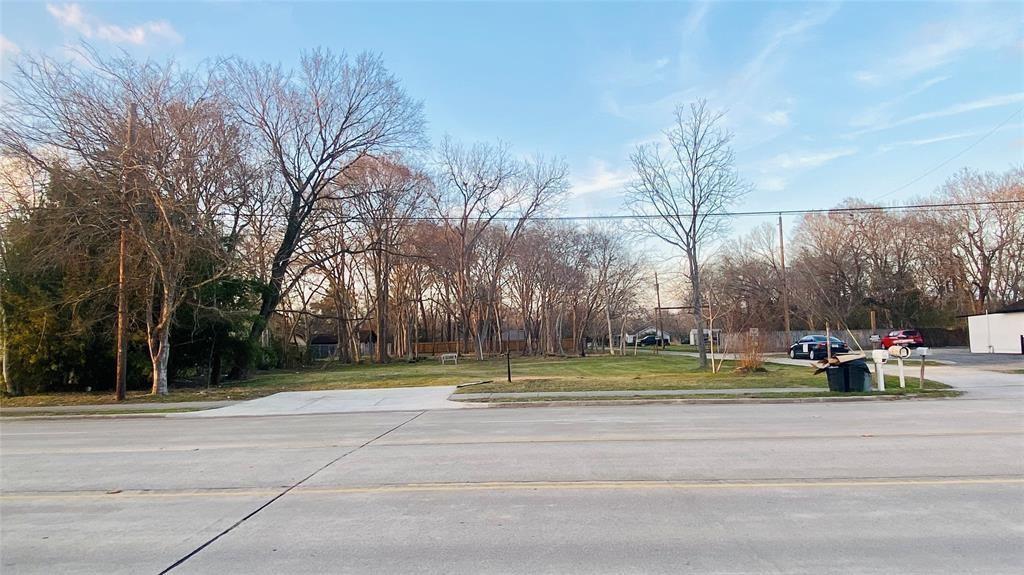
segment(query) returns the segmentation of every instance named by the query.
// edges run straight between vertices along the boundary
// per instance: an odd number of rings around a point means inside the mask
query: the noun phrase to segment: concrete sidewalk
[[[462,393],[451,396],[454,401],[464,400],[495,399],[538,398],[572,398],[617,397],[629,398],[638,397],[652,397],[701,395],[712,394],[737,395],[759,393],[779,394],[784,393],[801,392],[828,393],[828,388],[796,387],[790,388],[764,388],[718,389],[640,390],[573,391],[527,392]]]
[[[208,417],[317,414],[389,411],[412,411],[482,407],[477,405],[447,400],[457,390],[456,386],[420,387],[284,392],[217,409],[177,414],[181,417]]]

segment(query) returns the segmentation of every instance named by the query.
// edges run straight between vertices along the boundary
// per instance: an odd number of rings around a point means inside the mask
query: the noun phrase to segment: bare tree
[[[540,210],[558,199],[567,190],[567,168],[563,162],[538,160],[521,162],[512,159],[507,146],[500,144],[496,146],[480,143],[467,147],[446,138],[441,142],[437,160],[439,172],[430,199],[436,212],[442,221],[449,262],[452,269],[460,341],[465,341],[471,334],[475,336],[478,358],[483,356],[481,333],[482,314],[473,322],[473,314],[482,293],[496,293],[502,267],[510,250],[518,239],[527,222]],[[496,222],[507,229],[506,238],[498,248],[482,290],[473,285],[472,273],[478,257],[481,242]]]
[[[631,156],[636,178],[628,187],[629,209],[636,215],[639,229],[644,234],[658,238],[682,250],[689,264],[686,273],[691,285],[694,320],[699,334],[704,334],[700,272],[702,251],[710,240],[723,232],[727,221],[719,213],[748,191],[749,187],[738,176],[731,147],[732,135],[721,126],[724,114],[710,110],[705,100],[700,100],[686,107],[678,106],[675,112],[675,123],[664,132],[669,144],[665,152],[659,144],[639,145]],[[707,356],[702,344],[700,350],[700,365],[707,368]]]
[[[387,342],[389,338],[389,322],[392,273],[397,259],[403,256],[404,231],[412,224],[410,219],[421,208],[421,200],[429,182],[426,175],[403,164],[396,158],[372,158],[368,157],[352,168],[340,184],[349,189],[354,199],[353,204],[363,234],[373,278],[375,301],[374,310],[376,338],[375,360],[379,363],[388,363]]]
[[[213,89],[208,70],[186,70],[173,63],[139,62],[126,55],[102,57],[87,47],[80,51],[85,63],[65,64],[43,57],[26,56],[17,65],[13,81],[7,85],[11,95],[0,131],[0,141],[5,153],[36,163],[52,178],[68,168],[91,177],[94,205],[124,205],[124,213],[113,212],[111,221],[126,217],[138,246],[145,252],[150,273],[147,283],[154,296],[147,299],[147,337],[153,368],[153,393],[166,393],[170,327],[174,313],[189,290],[212,277],[191,278],[186,269],[199,249],[216,256],[220,250],[220,223],[217,212],[234,187],[227,174],[240,157],[238,134],[225,118],[222,103]],[[132,142],[127,142],[124,128],[133,104],[141,111]]]
[[[310,223],[322,200],[339,188],[332,184],[362,157],[420,145],[423,141],[422,105],[409,98],[378,56],[363,54],[353,59],[323,49],[303,54],[298,72],[285,71],[279,66],[251,64],[240,60],[231,60],[226,64],[224,78],[236,105],[235,114],[250,129],[263,155],[274,168],[282,188],[274,206],[280,210],[283,228],[271,265],[268,285],[263,294],[259,315],[250,332],[250,342],[259,341],[268,319],[277,307],[286,289],[285,278],[299,246],[311,234]]]

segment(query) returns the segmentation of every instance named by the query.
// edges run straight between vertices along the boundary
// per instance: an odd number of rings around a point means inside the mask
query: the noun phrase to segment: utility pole
[[[126,400],[127,325],[126,272],[127,232],[128,192],[129,187],[127,171],[125,165],[132,160],[131,156],[134,122],[136,107],[135,103],[129,103],[126,132],[125,147],[122,157],[121,198],[121,214],[120,221],[118,295],[117,300],[117,353],[115,400],[120,401]]]
[[[785,259],[784,236],[782,214],[780,213],[778,217],[780,252],[781,278],[782,278],[782,298],[784,317],[784,328],[786,335],[786,341],[792,343],[790,319],[790,313],[788,297],[788,284],[786,270]]]
[[[657,333],[658,341],[658,349],[664,350],[663,335],[664,337],[661,315],[660,288],[658,280],[657,271],[654,272],[655,277],[656,299],[657,306],[656,313],[657,326],[658,334]]]

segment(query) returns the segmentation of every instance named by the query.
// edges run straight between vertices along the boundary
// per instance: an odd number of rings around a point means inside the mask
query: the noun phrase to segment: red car
[[[895,330],[882,337],[881,341],[883,350],[895,345],[905,346],[913,348],[924,345],[924,339],[920,332],[916,330]]]

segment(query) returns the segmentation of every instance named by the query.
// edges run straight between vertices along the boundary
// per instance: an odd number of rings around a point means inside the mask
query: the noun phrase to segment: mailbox
[[[928,347],[918,347],[917,350],[918,354],[923,357],[929,355],[930,355],[930,351]]]
[[[875,363],[881,363],[883,364],[887,362],[889,356],[889,352],[885,350],[872,350],[872,358]]]
[[[902,346],[896,345],[888,348],[888,353],[893,356],[898,358],[903,359],[910,357],[911,352],[910,348]]]

